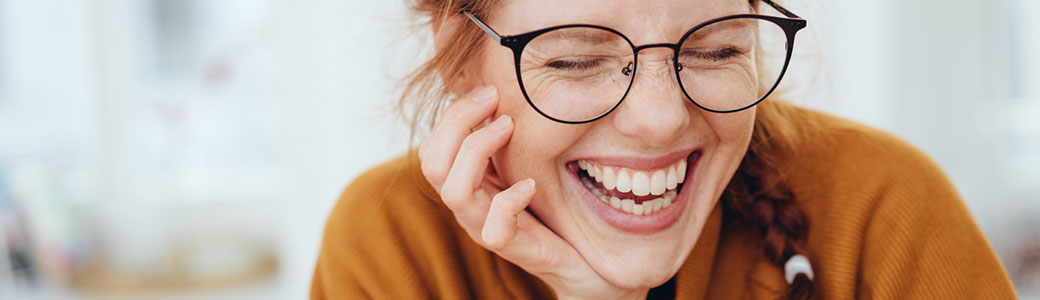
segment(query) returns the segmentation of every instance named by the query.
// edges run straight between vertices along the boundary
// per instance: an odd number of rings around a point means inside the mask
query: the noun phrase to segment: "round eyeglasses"
[[[604,26],[581,24],[556,26],[510,36],[502,36],[467,10],[462,11],[466,16],[501,45],[511,49],[514,55],[517,77],[521,90],[528,102],[542,116],[561,123],[576,124],[591,122],[608,115],[621,104],[631,88],[637,69],[639,52],[644,49],[659,47],[672,49],[671,66],[674,70],[681,90],[691,102],[702,109],[717,113],[737,112],[754,106],[774,91],[785,73],[791,58],[796,33],[806,26],[806,21],[771,1],[762,0],[788,18],[753,14],[740,14],[716,18],[694,26],[676,44],[655,44],[636,46],[620,32]],[[778,54],[784,59],[767,59]]]

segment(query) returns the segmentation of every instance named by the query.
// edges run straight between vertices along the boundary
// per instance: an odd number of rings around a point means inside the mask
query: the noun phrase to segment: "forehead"
[[[702,22],[718,17],[749,12],[748,0],[562,0],[503,0],[500,7],[494,9],[491,24],[502,35],[513,35],[552,26],[570,24],[590,24],[606,26],[619,31],[627,36],[636,44],[644,44],[666,42],[673,42],[689,29]]]

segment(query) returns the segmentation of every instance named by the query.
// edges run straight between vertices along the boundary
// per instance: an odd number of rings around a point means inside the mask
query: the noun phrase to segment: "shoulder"
[[[779,156],[777,166],[809,221],[810,229],[807,247],[825,293],[836,298],[868,297],[889,298],[943,298],[954,295],[1006,294],[1009,283],[1000,263],[949,178],[935,162],[921,151],[894,135],[862,124],[821,113],[804,110],[798,113],[808,121],[791,123],[802,127],[805,138]],[[955,283],[973,279],[981,283],[973,290]]]
[[[455,221],[451,211],[442,204],[438,195],[421,174],[417,155],[413,151],[386,162],[363,173],[354,179],[345,189],[328,217],[324,235],[324,244],[343,242],[345,248],[353,248],[357,251],[394,251],[409,255],[427,255],[438,252],[427,248],[445,248],[443,244],[469,241],[458,236],[462,231]],[[446,248],[459,248],[455,245]]]
[[[802,110],[801,121],[792,122],[797,126],[809,126],[801,129],[804,138],[778,155],[777,168],[812,222],[828,225],[849,222],[858,222],[850,225],[864,231],[866,226],[880,227],[908,222],[919,222],[926,218],[932,219],[950,217],[971,219],[968,212],[954,186],[940,166],[920,150],[892,134],[856,122],[817,112]]]
[[[966,224],[964,230],[975,230],[971,216],[952,182],[938,164],[917,148],[892,134],[866,125],[817,112],[805,111],[805,117],[813,127],[804,129],[805,138],[781,156],[777,164],[786,182],[795,194],[796,200],[807,214],[813,224],[846,230],[851,237],[872,238],[858,235],[879,232],[911,231],[921,229],[923,225],[939,224],[955,220]]]
[[[354,179],[344,191],[328,218],[312,283],[312,298],[329,298],[422,299],[435,298],[450,299],[483,298],[511,293],[516,299],[531,292],[539,283],[519,268],[503,260],[475,243],[457,223],[452,213],[443,203],[422,174],[416,152],[412,151],[407,154],[370,169]]]
[[[327,226],[334,229],[338,222],[357,222],[362,219],[390,221],[403,218],[441,219],[449,216],[450,212],[440,202],[435,192],[417,170],[418,161],[412,151],[368,170],[357,177],[345,188],[329,217]]]
[[[410,153],[377,166],[356,177],[343,192],[327,219],[312,284],[312,298],[426,298],[434,296],[439,285],[419,275],[435,273],[445,267],[436,260],[450,261],[451,255],[442,249],[458,249],[455,225],[449,211],[424,190],[430,187],[421,176],[416,178],[412,169],[418,167]]]
[[[793,126],[802,126],[803,139],[778,155],[777,166],[791,187],[812,195],[826,191],[831,196],[859,196],[875,200],[901,201],[924,195],[960,200],[956,190],[941,167],[916,147],[890,133],[856,122],[800,108],[799,120],[792,122]]]

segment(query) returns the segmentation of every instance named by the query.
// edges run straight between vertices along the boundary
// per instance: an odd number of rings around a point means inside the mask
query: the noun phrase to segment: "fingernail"
[[[510,116],[508,115],[502,115],[488,126],[490,128],[497,131],[500,130],[507,128],[512,121]]]
[[[532,190],[534,185],[534,180],[529,178],[521,182],[516,185],[515,191],[520,192],[528,192]]]
[[[497,93],[496,87],[488,85],[490,86],[485,86],[474,92],[472,98],[474,101],[481,102],[486,101],[494,97]]]

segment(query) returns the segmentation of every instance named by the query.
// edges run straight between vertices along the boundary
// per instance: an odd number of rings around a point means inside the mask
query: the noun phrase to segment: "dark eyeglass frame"
[[[743,107],[729,110],[717,110],[706,107],[698,103],[688,94],[679,76],[676,76],[680,88],[689,101],[701,109],[715,113],[730,113],[745,110],[758,104],[772,93],[777,87],[785,74],[791,59],[796,33],[807,26],[807,21],[770,0],[761,0],[788,18],[753,14],[743,14],[731,15],[712,19],[697,25],[685,33],[677,43],[673,44],[664,43],[635,46],[626,36],[616,30],[604,26],[587,24],[572,24],[555,26],[515,35],[502,36],[466,9],[461,12],[499,44],[512,50],[514,56],[517,79],[522,93],[531,107],[544,117],[557,122],[569,124],[581,124],[595,121],[613,112],[624,100],[631,89],[638,63],[638,53],[644,49],[658,47],[673,49],[672,64],[676,74],[683,69],[678,60],[678,56],[682,43],[697,30],[718,22],[741,18],[759,19],[773,23],[782,28],[787,38],[785,62],[779,76],[771,88],[757,100]],[[576,121],[558,119],[544,112],[536,106],[528,95],[523,83],[521,72],[521,57],[525,46],[535,38],[541,35],[554,30],[573,27],[584,27],[605,30],[613,33],[623,38],[633,49],[633,56],[630,80],[625,92],[615,105],[605,112],[589,119]]]

